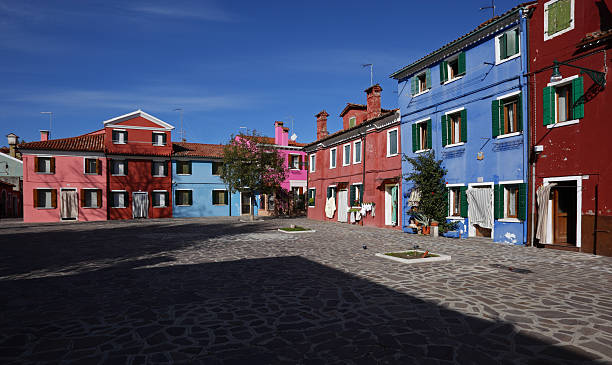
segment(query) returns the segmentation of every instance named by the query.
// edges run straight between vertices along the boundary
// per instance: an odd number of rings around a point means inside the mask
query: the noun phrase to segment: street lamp
[[[556,82],[562,80],[563,76],[561,74],[559,70],[559,65],[564,65],[570,67],[576,68],[580,70],[580,74],[585,74],[589,76],[596,84],[603,88],[606,83],[606,73],[574,65],[568,63],[560,62],[555,60],[553,63],[553,72],[550,79],[550,83]]]

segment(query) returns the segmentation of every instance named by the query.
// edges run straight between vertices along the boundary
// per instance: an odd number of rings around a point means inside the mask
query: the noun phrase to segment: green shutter
[[[493,138],[497,137],[500,133],[499,134],[500,116],[500,104],[499,100],[492,100],[491,108],[492,114],[492,134]]]
[[[417,94],[417,77],[415,76],[411,78],[411,95],[413,95]]]
[[[507,52],[507,35],[505,32],[499,39],[499,43],[500,59],[502,60],[508,57]]]
[[[328,200],[330,198],[332,194],[331,193],[331,189],[332,189],[331,187],[327,187],[327,196]]]
[[[499,219],[504,218],[503,209],[504,205],[504,201],[503,194],[504,190],[503,187],[498,184],[494,184],[494,217],[495,219]]]
[[[519,29],[517,28],[514,30],[515,34],[515,50],[514,54],[518,54],[519,52],[519,47],[520,41],[519,34],[520,36]]]
[[[430,118],[427,122],[427,148],[430,149],[432,148],[432,122]]]
[[[426,89],[430,89],[432,87],[431,78],[431,73],[430,69],[427,69],[426,72]]]
[[[522,110],[523,112],[522,103],[522,92],[518,94],[517,105],[517,116],[516,114],[517,122],[517,131],[523,131],[523,121]]]
[[[461,52],[459,55],[458,60],[458,71],[459,75],[462,75],[466,73],[466,57],[465,52]]]
[[[441,118],[441,129],[442,141],[442,145],[443,147],[447,145],[448,144],[447,137],[448,139],[447,132],[447,117],[446,115],[442,115]]]
[[[413,152],[415,152],[420,149],[419,148],[418,142],[417,127],[417,126],[415,122],[412,126],[412,148]]]
[[[559,0],[556,7],[557,8],[556,15],[557,19],[556,30],[559,31],[565,29],[569,27],[571,22],[571,5],[569,0]]]
[[[446,188],[444,191],[443,200],[444,198],[445,206],[445,211],[447,212],[447,216],[452,216],[452,212],[450,212],[449,207],[450,206],[449,201],[449,188]]]
[[[447,79],[447,62],[445,61],[441,61],[440,66],[440,83],[443,84]]]
[[[523,184],[519,184],[518,205],[518,210],[517,215],[518,219],[525,221],[526,221],[527,209],[527,199],[528,201],[527,193],[528,185],[525,183],[521,183]]]
[[[193,193],[194,192],[190,191],[188,193],[188,205],[193,205]]]
[[[467,192],[467,187],[463,186],[461,187],[460,188],[460,216],[463,217],[467,217],[468,215],[468,206],[467,197],[466,190]]]
[[[353,202],[355,201],[355,185],[351,185],[350,188],[350,197],[349,206],[353,206]]]
[[[554,107],[555,103],[554,101],[555,91],[554,87],[545,87],[543,90],[543,123],[546,127],[546,125],[554,124],[555,120],[555,112]]]
[[[463,142],[467,142],[467,124],[468,126],[467,119],[467,111],[468,110],[464,109],[460,111],[461,115],[461,126],[460,141]]]
[[[584,117],[584,100],[581,100],[583,96],[584,92],[583,77],[580,77],[572,80],[573,112],[573,119],[579,119]]]
[[[548,35],[551,35],[557,32],[557,20],[558,16],[557,15],[558,9],[557,4],[558,6],[558,2],[557,2],[550,4],[547,10],[548,10]]]
[[[363,201],[363,195],[364,189],[363,184],[361,184],[357,187],[359,188],[359,203],[362,203]]]

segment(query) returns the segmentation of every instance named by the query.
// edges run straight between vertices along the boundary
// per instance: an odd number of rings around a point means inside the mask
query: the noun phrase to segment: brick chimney
[[[379,84],[375,84],[365,90],[367,97],[367,109],[366,120],[372,119],[377,117],[381,115],[381,98],[380,94],[382,90],[382,88]]]
[[[40,130],[40,141],[45,141],[49,140],[49,136],[50,132],[47,130]]]
[[[314,116],[317,118],[317,140],[321,139],[327,136],[328,135],[327,126],[327,117],[330,115],[324,110],[323,110]]]
[[[282,121],[276,121],[275,124],[275,144],[281,146],[288,146],[288,128],[285,128]]]
[[[16,146],[18,142],[18,136],[13,133],[11,133],[7,135],[8,144],[9,146],[9,153],[11,157],[16,158]]]

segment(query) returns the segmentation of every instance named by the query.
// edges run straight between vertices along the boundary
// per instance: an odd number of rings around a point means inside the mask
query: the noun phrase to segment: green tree
[[[445,231],[450,229],[454,229],[454,224],[445,222],[448,214],[448,197],[444,179],[447,171],[442,165],[442,160],[436,160],[433,150],[420,154],[414,158],[408,157],[404,155],[403,159],[412,165],[412,172],[404,175],[405,180],[413,182],[415,188],[419,190],[420,194],[420,200],[418,210],[430,219],[438,222],[441,230]]]
[[[223,182],[227,184],[231,194],[237,191],[248,192],[250,197],[250,220],[254,219],[255,194],[270,194],[278,189],[287,176],[287,167],[284,159],[277,149],[269,144],[264,143],[263,139],[255,130],[250,134],[243,134],[233,135],[224,147],[223,162],[223,168],[220,176]]]

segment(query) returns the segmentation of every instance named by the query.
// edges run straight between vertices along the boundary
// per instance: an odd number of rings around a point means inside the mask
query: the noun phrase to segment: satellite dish
[[[297,141],[295,140],[299,137],[294,133],[293,133],[290,138],[292,142],[293,141]]]

